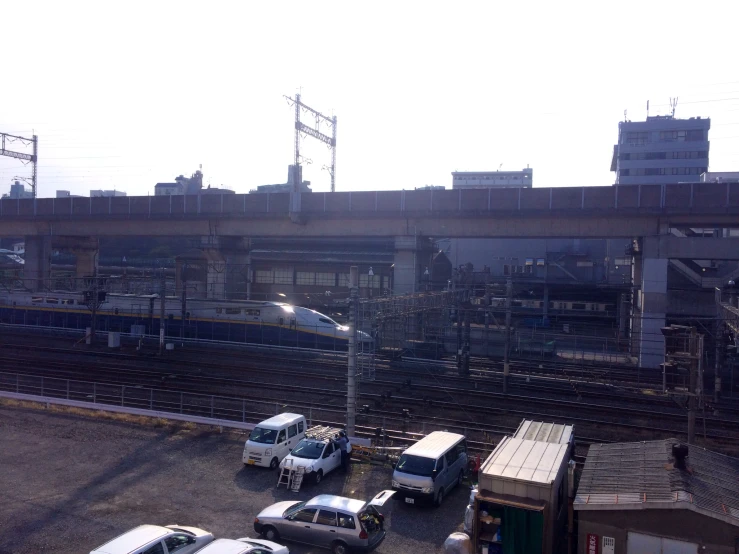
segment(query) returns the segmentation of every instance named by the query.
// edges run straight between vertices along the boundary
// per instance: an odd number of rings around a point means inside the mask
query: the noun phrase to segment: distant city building
[[[1,198],[17,199],[30,198],[34,197],[32,191],[26,189],[25,185],[19,182],[20,181],[15,181],[10,187],[10,191],[8,194],[4,194]]]
[[[80,195],[74,195],[70,194],[70,191],[61,190],[57,190],[56,193],[56,198],[76,198],[83,197]]]
[[[155,186],[155,196],[176,195],[180,195],[184,194],[184,189],[182,184],[178,182],[172,183],[157,183]]]
[[[710,128],[710,119],[698,117],[687,119],[677,119],[672,116],[652,116],[641,122],[624,121],[619,123],[619,134],[618,143],[614,147],[611,168],[616,174],[616,184],[672,184],[682,182],[700,182],[700,176],[707,171],[709,163],[709,149],[708,132]]]
[[[424,185],[426,186],[416,187],[415,186],[415,190],[445,190],[445,186],[435,185]]]
[[[700,175],[700,182],[707,183],[739,183],[739,172],[706,172]]]
[[[207,188],[203,188],[203,172],[198,169],[189,179],[181,175],[175,178],[175,182],[163,183],[157,183],[155,186],[155,196],[181,195],[184,194],[190,195],[209,194],[234,194],[233,190],[208,186]]]
[[[470,172],[452,172],[453,181],[452,186],[453,189],[473,188],[504,188],[508,187],[529,188],[533,187],[533,169],[527,168],[520,171],[492,171]]]
[[[111,190],[90,190],[90,197],[125,197],[126,193],[121,191]]]
[[[266,193],[289,192],[293,191],[294,175],[294,165],[290,165],[288,168],[288,177],[286,183],[278,184],[263,185],[259,186],[255,189],[250,190],[250,193]],[[310,188],[310,181],[306,181],[302,180],[302,165],[299,168],[299,179],[301,180],[300,191],[301,192],[309,193],[313,191]]]

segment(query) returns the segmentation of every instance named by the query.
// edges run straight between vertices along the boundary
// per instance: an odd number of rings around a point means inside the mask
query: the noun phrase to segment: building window
[[[545,260],[540,258],[538,259],[537,260],[537,266],[543,267],[544,265],[545,267]]]
[[[702,130],[688,130],[687,133],[686,140],[689,141],[701,141],[705,140],[704,137],[704,131]]]
[[[339,274],[339,286],[342,287],[346,287],[346,288],[350,287],[350,275],[348,274]]]
[[[533,258],[526,258],[525,263],[526,266],[533,266],[534,262]]]
[[[628,169],[622,169],[620,172],[620,176],[630,176],[630,170]]]
[[[274,277],[274,284],[282,284],[293,285],[293,271],[289,269],[273,269]]]
[[[617,266],[628,265],[632,265],[632,259],[630,258],[625,257],[621,258],[615,258],[613,263]]]
[[[377,275],[370,276],[367,274],[360,274],[359,278],[360,280],[360,288],[368,288],[379,289],[381,286],[381,276]]]
[[[630,145],[643,145],[647,143],[649,138],[648,132],[627,132],[626,135],[626,143]]]
[[[274,283],[273,275],[271,270],[255,270],[255,283],[270,284]]]
[[[320,272],[315,274],[315,284],[321,286],[327,286],[334,287],[336,283],[335,273]]]
[[[296,285],[316,285],[316,274],[312,272],[306,272],[298,271],[296,274]]]

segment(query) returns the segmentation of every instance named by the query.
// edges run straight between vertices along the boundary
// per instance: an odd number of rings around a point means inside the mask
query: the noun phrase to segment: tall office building
[[[707,172],[709,157],[708,132],[710,128],[710,119],[698,117],[687,119],[677,119],[672,116],[652,116],[641,122],[624,121],[619,123],[619,134],[618,143],[614,147],[611,168],[616,174],[615,184],[672,184],[680,182],[699,182],[701,174]]]

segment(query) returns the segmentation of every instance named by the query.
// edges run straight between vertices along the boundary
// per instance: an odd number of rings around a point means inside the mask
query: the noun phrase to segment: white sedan
[[[341,452],[338,446],[332,440],[322,440],[309,438],[305,438],[300,441],[286,458],[280,463],[280,468],[288,467],[292,464],[293,469],[299,466],[305,467],[306,478],[311,479],[317,484],[320,483],[324,476],[341,466]],[[349,454],[351,451],[351,445],[347,445],[347,450]]]
[[[203,549],[199,550],[197,554],[289,554],[288,548],[271,541],[260,539],[245,538],[235,540],[229,539],[218,539],[210,543]]]

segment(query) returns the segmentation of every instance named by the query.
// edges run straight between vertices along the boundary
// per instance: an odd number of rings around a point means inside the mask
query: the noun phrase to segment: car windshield
[[[273,430],[256,427],[250,434],[249,440],[254,442],[268,444],[274,444],[277,436],[277,431]]]
[[[418,456],[403,454],[400,458],[396,467],[398,471],[409,474],[423,476],[431,476],[435,466],[435,459]]]
[[[291,456],[307,459],[318,459],[322,454],[325,444],[324,442],[308,439],[302,439],[291,452]]]
[[[271,551],[273,549],[266,545],[249,541],[243,541],[248,545],[254,547],[266,549]]]
[[[286,517],[298,511],[304,507],[306,503],[304,500],[303,502],[299,502],[295,504],[290,507],[283,513],[283,517]]]

